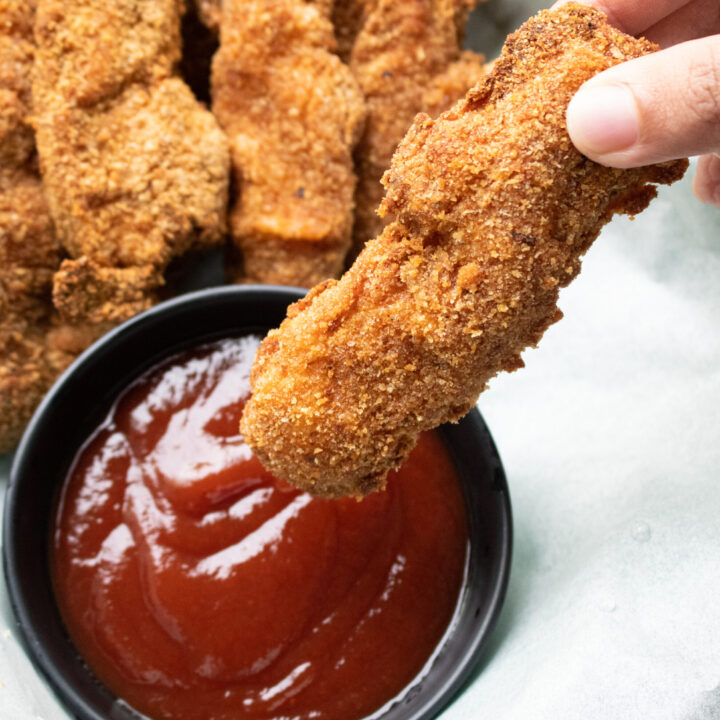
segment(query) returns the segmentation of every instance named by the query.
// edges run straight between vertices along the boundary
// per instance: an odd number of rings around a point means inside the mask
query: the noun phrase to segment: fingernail
[[[628,149],[637,142],[639,135],[639,119],[637,105],[633,94],[627,87],[619,85],[589,85],[580,89],[570,103],[567,112],[567,121],[568,131],[574,144],[584,153],[596,155],[605,155]]]

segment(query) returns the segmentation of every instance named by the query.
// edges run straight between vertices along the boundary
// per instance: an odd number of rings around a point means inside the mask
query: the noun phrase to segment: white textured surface
[[[550,329],[537,350],[526,352],[526,369],[496,379],[479,403],[503,458],[513,499],[515,534],[513,570],[506,603],[482,666],[466,692],[442,715],[443,720],[476,720],[483,717],[504,720],[720,720],[720,384],[720,212],[700,205],[691,196],[690,177],[672,188],[635,221],[614,220],[588,254],[581,277],[560,296],[565,319]],[[0,583],[0,720],[67,720],[18,647],[4,583]],[[10,462],[0,458],[0,504]]]
[[[538,349],[525,353],[526,369],[496,378],[478,403],[503,457],[512,496],[515,526],[514,566],[506,604],[483,667],[465,694],[442,716],[444,720],[474,720],[481,716],[523,720],[560,719],[716,720],[720,714],[720,342],[720,213],[693,200],[689,178],[667,191],[642,217],[613,221],[587,255],[581,277],[560,296],[565,318],[547,332]]]

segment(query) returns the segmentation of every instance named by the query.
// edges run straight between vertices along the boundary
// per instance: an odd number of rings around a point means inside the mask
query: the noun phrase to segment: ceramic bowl
[[[202,343],[251,332],[262,334],[282,321],[288,305],[303,295],[301,290],[271,286],[230,286],[194,292],[158,305],[108,333],[75,361],[49,392],[32,419],[16,453],[5,502],[3,561],[10,597],[27,654],[67,709],[81,720],[137,720],[138,714],[104,688],[84,663],[67,634],[54,599],[49,562],[50,538],[60,489],[79,446],[102,421],[115,398],[128,383],[165,358]],[[459,423],[439,428],[461,480],[467,509],[470,542],[464,581],[453,619],[423,672],[398,696],[371,716],[375,720],[431,720],[461,691],[477,664],[502,605],[510,569],[512,525],[508,490],[501,462],[485,423],[475,409]]]

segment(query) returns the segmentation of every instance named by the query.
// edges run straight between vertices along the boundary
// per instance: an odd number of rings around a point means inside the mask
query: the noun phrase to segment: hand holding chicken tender
[[[613,64],[654,51],[652,43],[630,37],[611,27],[601,13],[572,3],[531,19],[510,38],[489,79],[436,121],[420,115],[401,145],[384,180],[387,192],[382,211],[393,218],[380,237],[369,243],[342,280],[319,286],[292,308],[280,328],[270,333],[261,347],[252,374],[252,396],[242,417],[241,430],[261,461],[271,472],[318,496],[362,495],[383,486],[387,472],[402,463],[422,431],[465,415],[494,374],[522,367],[521,351],[537,343],[547,327],[562,315],[557,307],[559,290],[578,274],[582,256],[614,213],[636,213],[645,208],[657,190],[649,183],[670,183],[680,178],[688,165],[684,160],[625,171],[603,167],[582,156],[571,143],[564,123],[567,104],[584,81]]]

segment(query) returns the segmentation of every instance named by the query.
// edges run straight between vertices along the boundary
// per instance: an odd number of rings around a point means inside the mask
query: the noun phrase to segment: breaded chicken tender
[[[273,283],[306,287],[341,273],[350,243],[355,182],[352,153],[364,120],[364,102],[359,88],[346,65],[333,53],[335,42],[332,24],[317,5],[299,0],[224,0],[221,22],[221,46],[213,61],[212,82],[213,110],[230,140],[234,176],[238,193],[230,217],[231,233],[242,263],[234,278],[249,282]]]
[[[188,87],[174,73],[180,54],[180,0],[39,0],[35,31],[37,50],[33,88],[33,100],[38,148],[45,192],[59,238],[71,259],[64,261],[55,281],[55,303],[64,321],[91,326],[99,321],[97,334],[154,303],[154,290],[163,283],[163,272],[170,260],[189,250],[217,245],[224,237],[229,168],[227,141],[211,114],[196,101]]]
[[[54,329],[51,296],[52,276],[60,261],[60,249],[55,236],[39,178],[28,166],[11,169],[6,166],[0,169],[0,453],[7,452],[15,446],[37,405],[62,370],[69,364],[73,356],[63,351],[53,340]],[[0,151],[4,144],[5,137],[0,136]]]
[[[574,148],[566,131],[565,112],[570,99],[584,81],[612,65],[654,51],[654,44],[629,37],[610,26],[601,12],[575,4],[540,13],[509,38],[490,78],[436,121],[420,115],[399,148],[383,181],[388,191],[381,210],[393,218],[380,237],[370,242],[343,279],[317,287],[289,310],[287,319],[262,343],[251,375],[252,395],[242,417],[241,430],[261,462],[277,476],[319,496],[362,495],[383,487],[387,471],[403,463],[420,432],[464,416],[493,375],[522,367],[522,350],[537,343],[547,327],[562,316],[557,307],[559,290],[578,274],[582,256],[614,213],[638,214],[657,193],[653,183],[670,184],[684,175],[686,160],[629,170],[607,168],[591,162]]]
[[[484,55],[467,50],[461,53],[459,58],[448,66],[444,72],[432,78],[423,92],[420,110],[433,118],[448,110],[472,88],[482,82],[487,74]]]
[[[208,28],[216,33],[220,32],[220,25],[223,9],[223,5],[227,4],[227,0],[190,0],[194,7],[190,10],[197,13],[198,17]],[[331,12],[334,0],[302,0],[308,4],[312,4],[318,8],[324,15],[329,16]]]
[[[33,31],[35,2],[31,0],[0,0],[0,454],[14,447],[39,401],[71,357],[53,346],[48,337],[52,329],[51,279],[60,262],[60,251],[43,193],[37,167],[34,134],[29,122],[31,95],[31,76],[34,54]]]
[[[337,0],[335,11],[338,32],[347,53],[347,46],[352,43],[349,58],[350,68],[357,79],[366,99],[368,114],[365,130],[356,150],[356,161],[358,178],[352,260],[362,248],[366,241],[377,236],[385,224],[377,213],[384,192],[381,183],[382,174],[389,168],[393,154],[418,112],[428,109],[423,97],[438,77],[447,72],[450,65],[459,60],[465,23],[469,12],[478,0]],[[456,89],[456,94],[448,99],[450,105],[464,95],[474,82]],[[344,17],[341,6],[346,3],[350,6]],[[467,69],[467,55],[460,67]]]

